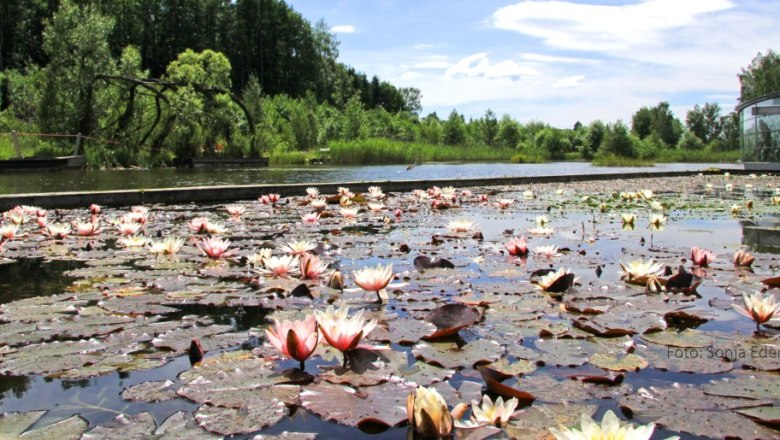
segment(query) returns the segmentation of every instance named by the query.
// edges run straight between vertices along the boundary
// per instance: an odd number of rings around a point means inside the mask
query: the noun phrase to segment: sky
[[[780,48],[780,0],[633,0],[615,1],[381,0],[288,0],[288,4],[313,23],[323,18],[340,42],[339,60],[370,76],[375,75],[399,87],[416,87],[422,91],[422,116],[434,111],[444,119],[455,109],[468,118],[482,117],[488,108],[499,116],[506,114],[523,123],[534,119],[562,128],[599,119],[607,123],[620,119],[629,124],[634,111],[666,100],[680,120],[696,103],[717,102],[726,113],[734,109],[739,93],[738,73],[760,52]]]

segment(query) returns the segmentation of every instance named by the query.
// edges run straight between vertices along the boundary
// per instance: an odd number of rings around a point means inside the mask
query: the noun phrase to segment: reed
[[[381,138],[371,138],[371,139],[343,142],[331,142],[329,156],[332,163],[347,165],[391,164],[406,164],[428,162],[464,161],[508,161],[514,152],[513,150],[484,146],[459,146],[437,145],[397,141]]]

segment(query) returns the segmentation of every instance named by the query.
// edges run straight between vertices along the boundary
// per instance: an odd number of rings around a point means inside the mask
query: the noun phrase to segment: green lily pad
[[[181,439],[194,440],[205,440],[222,438],[222,437],[209,433],[198,426],[197,423],[191,415],[183,411],[177,411],[166,419],[155,431],[154,434],[159,440],[177,440]]]
[[[446,368],[458,368],[471,367],[479,363],[489,363],[498,359],[503,353],[503,349],[497,342],[483,339],[479,339],[459,347],[457,343],[451,342],[420,342],[415,345],[412,351],[417,358],[433,364]]]
[[[579,426],[582,413],[592,418],[598,407],[594,404],[553,404],[541,403],[520,411],[504,429],[511,438],[521,440],[539,440],[552,438],[549,428],[563,426],[568,427]]]
[[[125,389],[122,393],[122,398],[128,400],[143,402],[153,402],[170,400],[176,397],[176,392],[172,388],[173,382],[169,380],[164,381],[156,381],[144,382]]]
[[[323,418],[351,426],[357,426],[363,423],[373,423],[388,426],[394,426],[406,420],[406,399],[410,392],[415,388],[411,385],[392,382],[388,382],[383,384],[358,390],[348,386],[325,383],[306,386],[301,394],[301,400],[303,407],[319,415]]]
[[[134,416],[130,416],[122,414],[116,417],[109,423],[95,427],[83,434],[81,440],[111,440],[119,438],[145,438],[151,436],[155,430],[155,422],[153,416],[147,412],[144,412]]]
[[[633,354],[617,355],[609,353],[604,353],[600,352],[593,355],[589,358],[588,362],[595,366],[606,370],[615,371],[637,371],[648,366],[648,361],[640,356]]]
[[[287,409],[283,402],[272,398],[251,406],[238,408],[226,408],[207,405],[202,406],[195,412],[195,418],[200,427],[208,431],[222,435],[230,435],[250,433],[275,424],[287,414]]]
[[[14,438],[22,433],[45,413],[45,411],[32,411],[34,412],[21,413],[17,412],[0,414],[0,437],[5,438]]]
[[[87,430],[88,426],[88,422],[78,415],[75,415],[69,418],[47,425],[25,433],[19,436],[19,439],[30,440],[46,440],[50,439],[67,440],[75,440],[80,438],[83,432]]]

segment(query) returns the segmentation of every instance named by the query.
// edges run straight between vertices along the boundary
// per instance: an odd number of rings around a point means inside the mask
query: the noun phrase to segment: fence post
[[[79,155],[80,146],[81,142],[81,138],[82,136],[80,132],[79,132],[76,137],[76,142],[75,140],[73,155],[75,156]]]
[[[16,130],[12,130],[11,136],[16,155],[17,158],[21,159],[22,157],[21,148],[19,142],[18,136]]]

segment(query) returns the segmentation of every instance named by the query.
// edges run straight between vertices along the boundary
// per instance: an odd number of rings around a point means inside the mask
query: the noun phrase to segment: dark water
[[[595,167],[581,161],[538,164],[479,163],[459,164],[424,164],[409,170],[403,165],[359,166],[334,166],[279,167],[254,169],[220,169],[214,170],[180,169],[63,171],[59,172],[0,173],[0,194],[75,191],[89,191],[220,185],[232,185],[377,181],[476,178],[488,177],[597,174],[626,172],[702,170],[711,167],[724,168],[742,168],[736,164],[659,164],[654,167]]]

